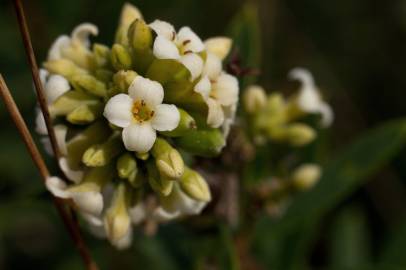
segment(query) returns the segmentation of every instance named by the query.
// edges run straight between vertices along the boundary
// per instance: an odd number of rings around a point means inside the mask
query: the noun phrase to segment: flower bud
[[[82,105],[74,110],[68,114],[66,119],[71,123],[73,124],[77,124],[78,125],[91,123],[101,116],[103,111],[103,105],[102,103],[98,103],[96,104],[86,105]]]
[[[77,89],[81,89],[85,91],[90,94],[100,97],[106,97],[107,93],[106,84],[101,81],[98,80],[94,77],[90,75],[86,74],[79,74],[81,75],[76,75],[72,77],[72,81],[71,82],[74,86]]]
[[[140,186],[142,182],[140,177],[138,177],[138,170],[137,163],[135,157],[128,153],[124,153],[126,154],[121,155],[118,160],[116,165],[118,174],[120,178],[127,179],[130,183],[135,188]]]
[[[111,53],[110,48],[104,45],[100,44],[94,44],[93,47],[93,60],[95,68],[99,68],[108,66],[110,62],[111,56],[110,57]]]
[[[85,165],[89,167],[97,167],[104,166],[110,162],[114,158],[124,150],[120,134],[115,133],[107,141],[102,144],[93,145],[84,152],[82,160]]]
[[[162,135],[170,137],[179,137],[184,135],[191,130],[195,130],[197,127],[196,122],[193,117],[189,115],[186,111],[183,110],[178,108],[178,109],[180,116],[180,120],[178,126],[178,127],[171,131],[168,131],[160,132]]]
[[[168,196],[171,192],[173,188],[174,181],[172,181],[164,177],[161,176],[156,166],[153,161],[152,163],[151,161],[147,163],[148,178],[149,182],[149,183],[152,189],[163,196]]]
[[[152,50],[153,36],[150,28],[142,19],[136,19],[130,26],[128,30],[128,40],[129,46],[132,50],[134,62],[133,63],[136,71],[140,73],[145,73],[147,69],[153,60],[154,58]]]
[[[126,70],[131,69],[132,63],[131,55],[130,54],[125,47],[119,44],[114,44],[112,48],[111,56],[111,60],[113,67],[117,70]]]
[[[265,92],[263,88],[259,86],[253,85],[254,86],[250,86],[247,90],[245,90],[243,98],[244,106],[246,111],[251,114],[255,113],[259,111],[265,106],[267,101],[267,97]]]
[[[61,51],[63,58],[70,60],[75,64],[80,67],[84,69],[90,69],[92,66],[93,62],[93,58],[91,53],[87,47],[80,41],[72,39],[70,46],[63,47],[62,46]]]
[[[70,80],[75,75],[88,73],[86,70],[81,68],[76,65],[71,61],[66,59],[59,59],[57,60],[51,60],[44,63],[44,67],[51,73],[59,74],[60,75]]]
[[[157,81],[163,85],[169,82],[177,82],[186,83],[184,84],[192,88],[192,83],[188,82],[191,75],[190,71],[182,64],[178,61],[171,59],[155,59],[151,64],[148,69],[146,75],[150,79]]]
[[[130,229],[131,223],[130,217],[128,213],[128,210],[130,198],[129,190],[124,183],[120,183],[117,187],[112,200],[111,206],[107,210],[104,219],[104,224],[107,235],[111,242],[117,242],[121,239],[126,236],[126,235]]]
[[[307,190],[314,186],[320,178],[321,176],[321,168],[319,165],[315,164],[303,164],[294,170],[294,171],[291,178],[294,185],[297,189],[302,190]]]
[[[214,37],[216,38],[211,38],[205,41],[205,46],[208,52],[215,54],[218,57],[222,60],[226,58],[230,51],[232,46],[232,41],[230,38],[224,37]]]
[[[112,78],[114,73],[111,70],[102,68],[99,68],[95,70],[95,77],[99,80],[107,84],[107,83],[111,82]]]
[[[209,188],[206,181],[205,180],[200,174],[195,171],[191,169],[186,167],[184,175],[181,177],[180,181],[180,185],[183,191],[192,198],[196,200],[201,201],[207,202],[211,200],[211,196]]]
[[[114,84],[116,85],[121,92],[127,93],[129,87],[134,80],[137,75],[138,74],[134,71],[130,70],[126,71],[125,70],[121,70],[114,74],[113,79]]]
[[[168,142],[161,138],[157,138],[151,152],[155,159],[156,165],[159,171],[162,176],[167,177],[171,179],[177,179],[183,175],[184,169],[184,163],[182,158],[178,151],[171,146]]]
[[[85,105],[91,106],[95,106],[101,102],[98,99],[85,93],[78,91],[73,90],[65,93],[58,98],[54,103],[50,105],[49,109],[51,116],[61,116],[69,114],[79,107]]]
[[[129,3],[125,3],[121,11],[119,26],[128,27],[130,26],[132,22],[133,22],[137,19],[142,19],[143,18],[141,13],[138,8],[133,5]]]
[[[175,139],[178,145],[185,150],[191,153],[202,156],[209,157],[215,156],[219,154],[226,143],[224,138],[220,130],[216,129],[210,129],[206,130],[192,130],[187,133],[183,136]]]
[[[287,127],[287,137],[290,143],[294,146],[303,146],[309,143],[314,140],[316,136],[316,131],[315,133],[314,129],[307,125],[298,123],[294,123],[296,124],[292,124]]]

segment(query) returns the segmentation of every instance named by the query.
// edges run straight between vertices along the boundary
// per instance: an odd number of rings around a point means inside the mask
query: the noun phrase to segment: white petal
[[[167,201],[170,202],[164,206],[166,210],[171,212],[175,211],[180,212],[180,214],[190,215],[199,214],[207,203],[205,202],[195,200],[190,197],[185,193],[182,191],[178,184],[174,185],[173,190],[169,196],[170,196],[169,200]]]
[[[80,170],[75,170],[71,169],[68,163],[68,161],[65,157],[61,157],[59,160],[59,164],[60,168],[64,173],[67,178],[75,183],[80,183],[83,178],[84,172]]]
[[[76,40],[83,44],[84,46],[89,47],[90,45],[89,37],[90,35],[97,36],[98,34],[98,27],[90,23],[83,23],[74,28],[74,29],[71,34],[72,40]]]
[[[302,83],[302,87],[311,88],[316,88],[314,81],[314,79],[310,71],[306,69],[298,67],[293,69],[289,72],[288,77],[292,80],[297,80],[301,82]]]
[[[207,124],[212,127],[214,128],[218,128],[219,127],[223,124],[224,120],[224,113],[222,108],[220,104],[215,100],[211,98],[210,97],[207,101],[208,109]]]
[[[129,126],[133,118],[131,110],[132,110],[133,102],[132,98],[128,95],[124,94],[119,94],[112,97],[107,103],[104,109],[104,114],[103,112],[104,117],[108,119],[109,122],[119,127],[123,128]]]
[[[103,209],[103,198],[100,192],[90,191],[88,192],[71,192],[71,197],[74,202],[80,210],[93,215],[100,215]]]
[[[158,222],[166,222],[174,219],[180,216],[180,212],[178,211],[170,212],[166,210],[161,207],[158,207],[153,211],[152,216],[153,219]]]
[[[222,69],[222,64],[220,59],[215,55],[211,53],[207,53],[207,56],[206,61],[204,65],[203,73],[208,76],[211,80],[213,80],[217,79],[218,76],[220,76]]]
[[[179,59],[180,57],[179,51],[175,43],[161,36],[157,36],[155,39],[153,46],[153,53],[156,58],[161,59]]]
[[[305,112],[313,113],[317,113],[319,110],[322,103],[318,90],[316,88],[304,87],[300,90],[300,91],[298,95],[297,102],[299,107]]]
[[[175,105],[161,104],[157,106],[156,105],[154,112],[155,112],[153,118],[151,122],[152,126],[155,130],[162,131],[170,131],[174,129],[178,126],[180,119],[180,115],[178,110],[176,106]]]
[[[210,97],[209,96],[211,89],[211,83],[208,77],[206,76],[205,76],[200,79],[200,81],[195,85],[194,90],[194,91],[201,94],[204,100],[206,100]]]
[[[67,47],[70,46],[71,41],[69,37],[65,35],[61,35],[63,36],[58,37],[51,46],[51,47],[48,53],[48,60],[56,60],[61,59],[61,53],[62,49]]]
[[[47,77],[48,77],[49,73],[46,69],[40,68],[39,70],[39,74],[40,80],[43,85],[45,85]],[[34,87],[35,89],[35,86]]]
[[[100,227],[103,229],[103,233],[104,231],[103,221],[102,218],[98,215],[96,215],[90,214],[86,212],[82,212],[80,211],[79,213],[86,222],[93,227]]]
[[[95,225],[91,223],[88,223],[87,226],[88,229],[91,234],[96,237],[100,239],[104,239],[106,238],[106,234],[103,223],[102,225]]]
[[[48,133],[44,117],[42,112],[40,108],[38,107],[37,106],[36,113],[36,117],[35,121],[36,127],[36,132],[41,135],[47,135]]]
[[[151,109],[158,105],[162,103],[164,96],[164,91],[162,85],[159,83],[143,77],[141,76],[137,76],[130,85],[129,90],[129,94],[133,100],[144,100],[147,105],[152,107]]]
[[[68,129],[67,126],[59,124],[59,125],[54,126],[54,130],[57,143],[59,149],[62,155],[66,156],[67,154],[66,137]]]
[[[214,83],[213,88],[214,93],[216,98],[221,105],[228,106],[234,104],[238,101],[238,96],[239,88],[238,81],[234,76],[227,74],[224,73],[218,77],[216,82]]]
[[[69,194],[70,193],[66,192],[67,184],[61,179],[58,177],[52,176],[47,178],[45,183],[47,188],[55,197],[64,198],[64,199],[69,198]]]
[[[184,47],[184,51],[190,51],[196,53],[203,51],[205,47],[203,43],[199,37],[188,27],[182,27],[179,31],[177,36],[179,45]]]
[[[237,108],[237,104],[234,104],[234,105],[223,107],[223,110],[225,119],[222,126],[222,131],[224,138],[227,138],[230,130],[231,125],[234,123],[235,119],[236,112]]]
[[[156,133],[149,122],[146,122],[141,124],[137,123],[124,128],[122,135],[124,144],[127,150],[141,153],[145,153],[149,151],[152,147],[156,139]]]
[[[40,140],[46,153],[50,156],[53,157],[53,151],[52,146],[50,140],[48,136],[44,137],[43,136]]]
[[[161,36],[169,40],[174,40],[176,37],[176,33],[174,28],[170,23],[163,21],[159,20],[155,20],[155,21],[149,24],[149,25],[154,32],[159,36]]]
[[[215,54],[218,57],[222,60],[229,54],[232,45],[232,41],[230,38],[224,37],[215,37],[213,38],[207,39],[205,42],[205,46],[208,52]]]
[[[203,67],[203,61],[199,55],[193,53],[189,53],[187,54],[182,56],[179,61],[190,71],[191,75],[191,81],[192,81],[198,77],[202,73]]]
[[[133,207],[129,209],[129,213],[131,220],[134,225],[137,225],[144,221],[146,217],[146,211],[145,207],[143,203],[139,203]]]
[[[66,80],[63,76],[57,75],[51,75],[46,82],[44,86],[44,88],[46,96],[47,103],[50,104],[54,102],[55,100],[66,92],[70,90],[70,86],[68,80]]]
[[[329,104],[328,104],[324,102],[320,105],[319,111],[321,114],[322,118],[321,123],[323,127],[327,127],[331,125],[334,119],[334,115],[332,110]]]

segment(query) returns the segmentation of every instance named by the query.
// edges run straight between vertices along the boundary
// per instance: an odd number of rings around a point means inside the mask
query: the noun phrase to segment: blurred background
[[[188,25],[204,39],[212,36],[227,35],[234,37],[244,65],[261,70],[260,76],[245,78],[243,83],[258,82],[269,91],[283,91],[288,93],[297,86],[287,80],[286,75],[291,68],[298,66],[306,67],[312,71],[326,98],[335,110],[336,121],[328,131],[324,131],[315,145],[313,158],[327,167],[319,188],[294,200],[285,217],[274,219],[258,214],[248,228],[231,228],[220,219],[209,226],[194,226],[198,219],[162,226],[155,237],[144,236],[141,231],[136,233],[133,248],[124,252],[117,252],[105,241],[97,240],[84,231],[85,237],[102,269],[358,269],[406,269],[406,189],[406,127],[405,120],[393,120],[406,115],[406,1],[339,0],[333,1],[309,0],[263,0],[253,1],[231,0],[140,0],[130,2],[139,7],[148,23],[157,18],[171,22],[177,27]],[[0,269],[82,269],[81,262],[41,183],[39,176],[2,104],[0,110]],[[101,32],[95,41],[110,45],[114,37],[119,14],[124,1],[68,0],[38,0],[24,2],[34,47],[38,61],[45,59],[49,46],[58,35],[70,32],[77,24],[87,21],[96,24]],[[35,97],[13,7],[10,1],[0,0],[0,68],[29,126],[34,130]],[[368,131],[380,126],[377,131]]]

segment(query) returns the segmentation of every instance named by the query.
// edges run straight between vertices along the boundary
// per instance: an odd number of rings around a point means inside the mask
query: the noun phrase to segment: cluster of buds
[[[319,91],[310,72],[301,68],[295,68],[289,73],[289,78],[293,80],[297,80],[301,82],[301,88],[297,94],[287,99],[285,99],[281,93],[275,92],[268,95],[262,87],[256,85],[248,87],[245,91],[243,98],[244,108],[248,119],[247,123],[250,134],[255,144],[260,145],[269,141],[280,142],[285,142],[293,146],[301,146],[306,145],[314,140],[316,136],[316,131],[311,126],[297,121],[310,114],[319,114],[321,117],[321,127],[328,127],[333,122],[333,115],[331,107],[322,99]]]
[[[222,63],[230,51],[232,44],[231,40],[225,37],[210,38],[204,42],[188,27],[183,27],[178,31],[169,23],[157,20],[147,25],[137,7],[125,3],[122,11],[114,43],[111,47],[90,42],[89,37],[99,34],[97,27],[87,22],[76,27],[70,36],[60,36],[52,45],[41,72],[41,77],[60,152],[59,165],[68,181],[52,176],[47,181],[47,187],[55,196],[70,200],[95,233],[107,237],[115,247],[124,248],[130,245],[132,237],[132,225],[148,222],[163,222],[186,215],[199,214],[211,198],[210,190],[204,178],[184,161],[184,157],[202,156],[207,157],[218,155],[224,146],[229,129],[234,120],[238,99],[239,87],[237,79],[224,71]],[[37,130],[43,137],[45,144],[49,144],[42,112],[37,112]]]

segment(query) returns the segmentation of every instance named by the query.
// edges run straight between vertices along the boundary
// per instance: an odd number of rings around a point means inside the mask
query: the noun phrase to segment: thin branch
[[[1,74],[0,75],[0,95],[14,123],[24,142],[31,157],[39,171],[42,179],[44,183],[50,175],[49,171],[33,139],[23,118]],[[97,270],[98,268],[96,264],[92,259],[90,254],[83,240],[77,223],[73,221],[72,217],[69,213],[67,208],[65,207],[64,200],[54,197],[52,198],[57,209],[75,244],[88,270]]]
[[[44,90],[40,79],[38,67],[33,49],[29,31],[24,13],[23,4],[22,6],[21,0],[13,0],[18,20],[21,35],[23,40],[24,46],[28,61],[30,65],[39,105],[44,116],[46,126],[50,140],[53,151],[58,161],[61,155],[58,146],[52,122],[48,108]]]

